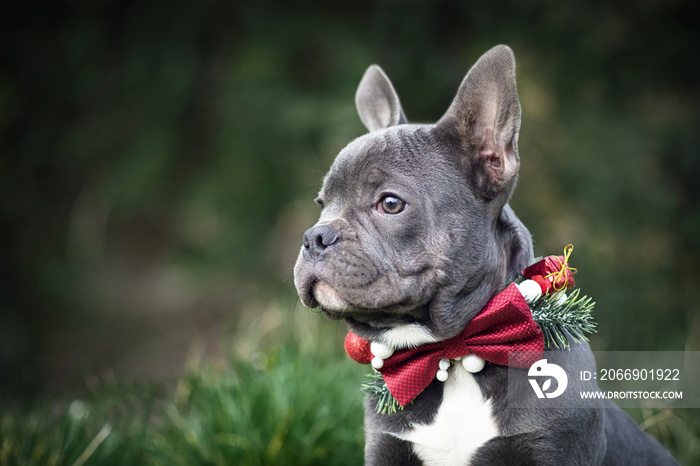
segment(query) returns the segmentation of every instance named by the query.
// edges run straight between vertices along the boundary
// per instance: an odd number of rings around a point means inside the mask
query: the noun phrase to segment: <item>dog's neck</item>
[[[516,278],[522,270],[534,261],[534,249],[530,233],[524,225],[515,214],[510,206],[506,204],[501,211],[498,219],[497,226],[500,230],[500,236],[503,241],[503,250],[506,255],[506,281],[510,281]]]

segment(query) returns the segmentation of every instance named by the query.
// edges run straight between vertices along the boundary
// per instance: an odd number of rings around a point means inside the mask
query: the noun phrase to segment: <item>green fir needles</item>
[[[366,379],[361,386],[362,390],[372,399],[376,398],[377,402],[374,410],[379,414],[393,414],[405,408],[400,405],[397,399],[390,392],[382,376],[379,372],[373,371],[372,373],[366,374]]]
[[[545,350],[549,348],[570,349],[570,339],[575,342],[588,341],[587,334],[596,332],[596,323],[593,319],[593,309],[595,304],[589,296],[580,296],[580,289],[574,289],[566,299],[561,299],[562,295],[559,293],[549,296],[542,297],[530,304],[533,317],[542,330],[544,336]]]

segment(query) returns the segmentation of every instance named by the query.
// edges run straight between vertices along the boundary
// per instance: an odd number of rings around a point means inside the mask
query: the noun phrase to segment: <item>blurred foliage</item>
[[[360,390],[352,384],[338,384],[338,380],[360,379],[360,365],[327,363],[345,360],[338,350],[321,353],[311,346],[288,342],[268,348],[252,361],[213,364],[203,361],[178,381],[176,389],[158,389],[153,386],[100,386],[82,399],[49,399],[24,407],[4,408],[0,417],[0,465],[42,464],[54,466],[105,465],[349,465],[361,464],[363,456],[362,397]],[[309,372],[308,364],[324,369]],[[309,390],[311,383],[317,390]]]
[[[285,2],[186,1],[18,2],[6,6],[0,18],[0,365],[4,385],[41,386],[93,370],[95,364],[116,365],[125,354],[155,378],[166,357],[145,344],[157,335],[172,344],[164,354],[184,356],[193,334],[213,342],[223,321],[236,332],[238,311],[284,293],[293,307],[291,271],[301,235],[318,214],[311,200],[338,149],[364,131],[354,111],[353,93],[366,66],[379,62],[392,79],[411,121],[435,121],[447,107],[467,69],[488,47],[505,42],[515,49],[523,119],[520,143],[521,177],[512,205],[534,234],[537,254],[551,254],[573,241],[579,286],[596,299],[600,334],[592,341],[596,349],[700,349],[699,277],[700,195],[698,141],[700,63],[693,58],[698,45],[697,3],[677,1],[509,2]]]

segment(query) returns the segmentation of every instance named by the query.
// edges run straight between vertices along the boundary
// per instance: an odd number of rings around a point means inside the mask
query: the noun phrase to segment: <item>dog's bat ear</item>
[[[400,124],[408,123],[400,104],[399,99],[390,81],[382,69],[377,65],[371,65],[366,71],[358,87],[355,98],[356,107],[361,120],[370,132]]]
[[[472,68],[464,79],[450,108],[436,125],[437,129],[445,132],[448,137],[456,142],[468,173],[481,193],[490,200],[505,192],[508,198],[515,185],[519,164],[517,145],[521,114],[516,85],[515,72],[515,59],[512,51],[508,46],[499,45],[486,52]]]

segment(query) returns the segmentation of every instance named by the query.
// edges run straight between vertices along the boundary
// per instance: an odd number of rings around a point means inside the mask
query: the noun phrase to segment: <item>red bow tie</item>
[[[508,353],[517,351],[510,360],[511,366],[523,368],[528,367],[541,358],[541,354],[544,349],[544,341],[542,332],[533,318],[528,305],[514,283],[492,298],[479,314],[471,320],[462,333],[450,339],[443,341],[397,351],[385,361],[380,371],[389,390],[399,403],[404,407],[413,401],[434,379],[441,359],[453,359],[457,357],[473,354],[489,362],[500,365],[509,365]],[[350,331],[346,337],[345,346],[348,355],[359,363],[370,363],[369,348],[370,342],[359,337]]]

